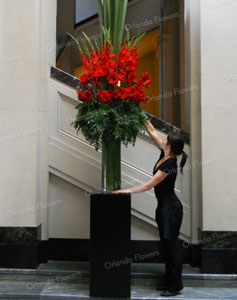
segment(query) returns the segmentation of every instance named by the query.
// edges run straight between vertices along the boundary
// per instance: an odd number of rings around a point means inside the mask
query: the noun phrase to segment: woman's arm
[[[151,137],[158,148],[161,149],[161,144],[162,140],[156,132],[155,128],[154,127],[151,122],[147,120],[147,121],[144,122],[144,127],[145,125],[146,130]]]
[[[151,189],[152,188],[166,178],[167,175],[168,177],[168,174],[160,170],[158,170],[154,176],[147,182],[143,184],[139,185],[129,189],[118,190],[113,192],[113,193],[117,194],[118,193],[135,193],[144,192]]]

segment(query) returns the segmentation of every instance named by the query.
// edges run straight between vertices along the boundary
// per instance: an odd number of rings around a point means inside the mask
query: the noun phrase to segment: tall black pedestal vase
[[[110,192],[91,194],[90,203],[90,297],[126,297],[130,298],[131,288],[130,276],[131,266],[129,260],[129,248],[131,236],[131,194],[114,194]]]

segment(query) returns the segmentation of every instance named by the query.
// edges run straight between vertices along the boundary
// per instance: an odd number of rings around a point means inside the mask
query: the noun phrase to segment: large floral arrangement
[[[79,110],[73,123],[75,129],[80,130],[87,140],[98,150],[102,140],[102,136],[113,139],[118,139],[127,146],[128,142],[135,144],[137,133],[143,129],[144,120],[148,118],[139,105],[142,101],[146,102],[150,99],[145,95],[144,88],[148,88],[151,82],[148,74],[144,71],[138,79],[135,72],[138,64],[138,57],[137,48],[138,38],[133,40],[133,42],[127,41],[122,42],[118,54],[113,52],[113,47],[109,39],[106,42],[102,47],[94,48],[91,43],[86,52],[81,51],[82,66],[86,72],[80,77],[81,85],[86,89],[83,91],[79,90],[77,91],[79,102],[75,108]]]
[[[130,39],[129,32],[125,25],[125,19],[127,8],[127,0],[112,1],[108,0],[96,0],[101,34],[100,40],[96,39],[92,42],[87,35],[83,32],[87,42],[80,45],[77,39],[68,33],[75,42],[78,47],[84,72],[80,78],[82,88],[77,91],[79,101],[75,107],[77,110],[75,120],[71,123],[77,131],[81,130],[81,132],[89,143],[94,146],[96,150],[102,147],[102,187],[105,191],[113,189],[119,189],[121,182],[121,143],[127,145],[131,141],[134,146],[138,132],[144,129],[144,123],[148,117],[139,105],[142,101],[146,102],[150,99],[145,95],[144,89],[149,87],[151,82],[148,74],[144,71],[138,79],[136,73],[138,61],[137,45],[144,34],[137,35]],[[123,40],[123,35],[124,27],[126,30],[126,36]]]

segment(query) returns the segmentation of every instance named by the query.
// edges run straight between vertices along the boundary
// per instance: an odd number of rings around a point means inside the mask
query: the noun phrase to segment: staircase
[[[102,299],[89,297],[89,262],[83,262],[53,261],[49,261],[45,264],[40,264],[37,269],[0,269],[0,298],[3,299],[64,299]],[[200,274],[197,268],[192,268],[184,264],[183,271],[183,279],[184,287],[182,294],[168,299],[212,299],[237,299],[237,275],[230,275]],[[153,264],[131,263],[131,299],[165,299],[160,296],[160,292],[155,289],[156,285],[161,282],[164,271],[164,264]]]
[[[78,101],[76,95],[75,89],[81,89],[80,81],[75,77],[61,70],[51,67],[50,94],[51,94],[50,111],[50,118],[49,122],[50,126],[49,147],[49,169],[50,173],[78,187],[84,191],[85,199],[88,203],[88,194],[101,189],[101,151],[96,152],[92,146],[91,147],[80,132],[77,135],[76,130],[69,124],[73,121],[76,111],[74,107]],[[144,129],[144,133],[139,133],[135,146],[130,145],[126,148],[123,144],[121,150],[121,160],[122,186],[127,188],[144,183],[151,178],[154,163],[160,155],[159,151]],[[146,231],[149,224],[151,232],[157,232],[157,225],[155,221],[155,210],[157,206],[157,202],[152,189],[144,193],[137,193],[132,196],[132,216],[141,221],[141,226]],[[175,190],[183,204],[184,208],[184,215],[180,238],[185,241],[189,241],[191,236],[190,227],[190,201],[191,196],[190,187],[190,167],[184,170],[184,175],[179,174],[177,178]],[[179,129],[160,119],[154,117],[159,127],[158,132],[163,137],[165,131],[177,132]],[[189,144],[187,143],[184,150],[189,156]],[[89,219],[89,210],[87,213]]]

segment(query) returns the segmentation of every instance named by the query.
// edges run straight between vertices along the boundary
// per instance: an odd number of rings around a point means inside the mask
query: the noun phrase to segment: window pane
[[[94,0],[76,0],[75,15],[75,22],[76,24],[85,20],[96,14],[97,14],[97,10],[96,1]]]

